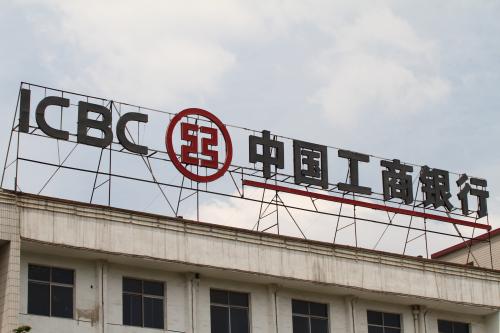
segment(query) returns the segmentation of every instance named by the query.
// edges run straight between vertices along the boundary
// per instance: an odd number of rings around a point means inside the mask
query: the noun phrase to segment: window
[[[387,313],[378,312],[374,311],[367,311],[368,327],[368,333],[401,333],[401,318],[399,314]]]
[[[123,294],[123,325],[163,329],[164,327],[164,282],[146,281],[124,277],[122,286]]]
[[[293,333],[328,333],[328,308],[327,304],[316,303],[297,300],[292,300],[292,311]]]
[[[438,332],[441,333],[469,333],[469,324],[465,323],[447,321],[443,320],[438,320]]]
[[[57,317],[68,318],[73,318],[73,308],[74,270],[57,268],[28,264],[28,313],[31,314]]]
[[[211,315],[211,333],[249,333],[249,297],[247,293],[234,292],[210,289]]]

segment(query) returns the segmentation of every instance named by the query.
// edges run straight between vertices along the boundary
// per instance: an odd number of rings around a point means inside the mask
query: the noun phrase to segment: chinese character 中
[[[271,139],[269,131],[265,130],[262,133],[262,137],[254,136],[253,135],[249,136],[249,159],[251,163],[261,162],[263,174],[265,178],[271,178],[271,166],[275,166],[276,169],[284,169],[284,143],[274,139]],[[262,146],[262,155],[257,152],[258,146]]]

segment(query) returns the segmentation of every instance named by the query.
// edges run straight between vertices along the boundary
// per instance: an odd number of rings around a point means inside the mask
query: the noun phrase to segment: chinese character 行
[[[456,182],[459,187],[463,186],[457,196],[461,202],[462,213],[465,215],[469,215],[468,198],[469,193],[474,196],[478,197],[478,206],[477,217],[482,218],[488,214],[487,209],[487,202],[486,200],[489,196],[489,192],[485,190],[487,185],[487,181],[483,179],[474,178],[470,178],[470,179],[470,184],[467,181],[469,178],[465,173]],[[470,185],[471,184],[477,187],[473,189]],[[479,189],[478,187],[482,187],[484,189]]]

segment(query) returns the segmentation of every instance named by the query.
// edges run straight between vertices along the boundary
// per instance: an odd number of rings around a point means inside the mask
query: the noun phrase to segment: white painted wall
[[[21,210],[21,236],[27,240],[130,256],[139,256],[160,260],[204,267],[215,267],[222,270],[243,272],[279,279],[290,279],[394,295],[405,295],[464,304],[500,307],[500,273],[463,266],[456,266],[412,258],[352,249],[275,237],[246,231],[164,219],[160,220],[141,215],[133,215],[106,210],[76,207],[54,207],[53,212],[45,205],[39,208],[32,205]]]
[[[170,332],[210,333],[209,289],[216,288],[250,292],[251,312],[252,333],[292,332],[291,299],[295,298],[328,303],[330,313],[330,331],[336,333],[367,333],[366,309],[402,313],[405,333],[414,332],[411,304],[424,305],[428,308],[426,319],[427,332],[436,332],[437,318],[471,322],[473,333],[498,333],[500,301],[500,272],[344,247],[273,236],[241,230],[76,204],[41,198],[8,197],[0,191],[0,227],[0,240],[11,241],[9,259],[6,288],[2,291],[8,301],[8,325],[30,324],[36,333],[69,332],[94,332],[107,333],[156,332],[160,330],[122,326],[122,299],[121,284],[123,276],[164,281],[166,285],[166,330]],[[70,268],[76,271],[75,304],[75,320],[27,315],[27,273],[28,263]],[[351,314],[351,298],[354,305],[354,328]],[[201,273],[200,280],[196,279],[194,273]],[[275,308],[274,297],[275,290],[277,303]],[[90,317],[99,317],[96,323]]]
[[[32,326],[34,332],[40,333],[67,332],[81,333],[85,332],[128,333],[138,332],[153,333],[162,330],[122,326],[122,277],[126,277],[162,281],[166,283],[166,331],[175,332],[191,332],[191,280],[195,277],[190,274],[151,269],[146,269],[112,263],[105,263],[106,268],[103,276],[105,280],[104,313],[104,329],[101,322],[92,323],[87,319],[76,320],[76,310],[98,310],[100,278],[99,261],[37,253],[23,252],[21,258],[21,309],[20,323]],[[344,295],[316,293],[302,290],[294,290],[272,285],[217,279],[201,276],[199,280],[194,279],[194,322],[195,332],[210,333],[210,289],[213,288],[250,293],[251,332],[257,333],[276,332],[276,321],[280,332],[292,332],[292,317],[291,304],[292,298],[329,304],[330,332],[349,333],[351,319],[345,305],[350,305],[349,298]],[[27,315],[27,269],[29,263],[75,269],[75,320]],[[354,320],[356,333],[367,333],[367,324],[366,311],[370,310],[402,314],[403,332],[414,332],[412,309],[409,305],[394,304],[354,298]],[[465,313],[452,313],[434,309],[427,309],[426,320],[427,332],[437,332],[437,319],[453,320],[471,323],[472,333],[497,333],[498,313],[489,317],[476,316]],[[277,291],[277,321],[275,316],[274,291]]]
[[[480,267],[491,268],[493,265],[493,269],[500,270],[500,234],[491,237],[491,244],[487,242],[474,243],[471,248],[464,248],[453,252],[437,259],[439,260],[461,264],[467,264],[469,261]]]
[[[75,258],[53,257],[40,254],[28,253],[23,253],[21,257],[21,265],[20,286],[21,294],[20,325],[28,325],[33,327],[33,331],[39,333],[70,332],[80,333],[89,332],[99,332],[97,322],[92,325],[89,318],[78,318],[77,313],[82,310],[93,311],[98,311],[98,291],[99,287],[96,274],[96,266],[95,262],[82,260]],[[63,318],[56,318],[34,315],[28,315],[27,293],[28,281],[28,264],[34,264],[71,269],[75,269],[75,286],[74,290],[75,294],[74,303],[75,311],[74,316],[75,320]]]

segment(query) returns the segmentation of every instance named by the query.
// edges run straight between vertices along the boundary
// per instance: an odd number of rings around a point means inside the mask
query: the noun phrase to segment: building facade
[[[0,294],[1,332],[9,332],[21,325],[30,325],[34,333],[71,332],[116,332],[257,333],[316,333],[331,332],[348,333],[395,332],[418,333],[444,332],[500,333],[500,271],[489,269],[316,242],[221,226],[12,192],[0,191]]]
[[[499,228],[486,233],[485,233],[466,242],[462,242],[433,254],[431,258],[460,264],[466,264],[484,267],[489,267],[500,271],[500,228]]]

